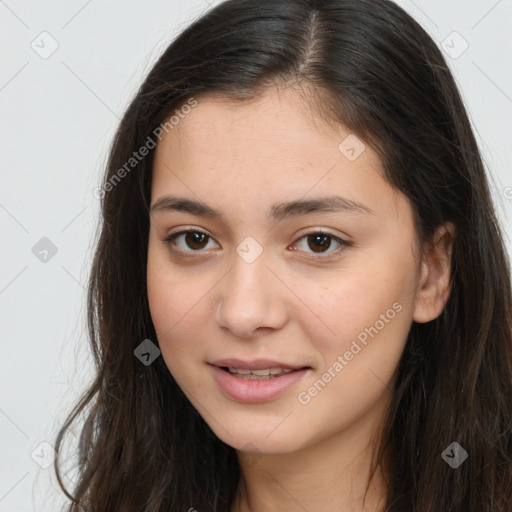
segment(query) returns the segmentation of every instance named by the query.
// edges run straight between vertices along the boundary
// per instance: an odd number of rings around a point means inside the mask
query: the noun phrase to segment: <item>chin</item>
[[[273,430],[278,423],[273,423],[273,427],[265,424],[265,428],[247,425],[242,422],[238,422],[236,426],[228,423],[224,423],[225,430],[217,425],[214,427],[210,426],[217,437],[238,451],[257,454],[282,454],[297,451],[306,442],[299,437],[299,432],[292,432],[287,429],[283,429],[278,433]]]

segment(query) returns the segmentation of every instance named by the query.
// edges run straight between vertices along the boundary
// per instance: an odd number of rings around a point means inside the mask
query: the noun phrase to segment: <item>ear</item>
[[[416,293],[413,320],[419,323],[424,323],[436,319],[442,312],[450,295],[451,287],[451,263],[453,244],[455,236],[455,227],[453,223],[447,222],[437,228],[431,240],[425,243],[421,265],[419,282]]]

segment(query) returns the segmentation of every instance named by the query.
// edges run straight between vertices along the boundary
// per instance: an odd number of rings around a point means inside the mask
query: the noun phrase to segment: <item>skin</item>
[[[453,225],[442,225],[434,243],[424,245],[422,259],[409,200],[385,181],[379,157],[369,146],[352,162],[337,147],[352,132],[345,126],[332,127],[310,111],[296,90],[271,88],[258,100],[236,104],[219,98],[205,97],[158,143],[154,164],[151,205],[167,194],[197,200],[222,213],[222,220],[180,211],[151,210],[147,278],[150,309],[162,355],[173,377],[218,437],[238,450],[242,476],[232,511],[383,510],[385,495],[382,470],[378,469],[363,503],[372,458],[389,404],[396,370],[412,321],[426,322],[439,316],[449,295],[449,266]],[[312,367],[302,381],[270,401],[255,404],[238,402],[225,395],[214,379],[208,362],[231,356],[245,360],[264,358]],[[370,208],[372,214],[353,211],[313,212],[275,221],[267,216],[273,204],[294,200],[320,198],[337,194]],[[342,356],[365,328],[372,326],[396,303],[402,307],[355,356],[306,405],[298,400]],[[256,260],[248,264],[235,250],[250,235],[263,250]],[[341,247],[333,238],[323,254],[309,235],[320,229],[353,244]],[[211,237],[191,247],[184,235],[166,243],[167,235],[187,229],[204,231]]]

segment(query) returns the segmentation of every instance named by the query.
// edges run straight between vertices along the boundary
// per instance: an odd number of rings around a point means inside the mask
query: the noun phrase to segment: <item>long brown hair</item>
[[[202,511],[229,512],[240,474],[235,450],[218,439],[180,390],[161,357],[146,367],[133,353],[145,338],[158,345],[148,306],[146,276],[150,191],[154,150],[127,166],[134,153],[158,133],[158,127],[188,102],[214,94],[241,101],[257,97],[271,84],[284,84],[310,91],[319,112],[332,123],[342,122],[380,154],[388,181],[410,199],[415,214],[419,239],[427,242],[439,225],[450,220],[456,228],[452,259],[452,292],[443,312],[435,321],[412,325],[400,365],[382,447],[392,454],[386,510],[392,512],[510,512],[512,506],[512,309],[510,269],[480,154],[461,98],[443,56],[426,32],[398,6],[385,0],[227,0],[194,22],[173,41],[151,70],[121,120],[110,154],[101,195],[102,221],[88,289],[88,327],[97,370],[94,381],[69,416],[55,441],[58,452],[73,424],[81,419],[76,487],[67,491],[56,463],[57,479],[70,499],[69,512]],[[440,455],[454,441],[468,453],[467,460],[454,470]]]

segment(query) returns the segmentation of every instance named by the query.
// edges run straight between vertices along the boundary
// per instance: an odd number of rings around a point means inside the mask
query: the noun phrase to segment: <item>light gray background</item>
[[[113,132],[126,105],[155,60],[178,32],[209,6],[205,0],[135,2],[83,0],[45,2],[8,0],[0,1],[1,41],[4,50],[0,68],[1,141],[1,164],[0,215],[2,235],[2,263],[0,269],[0,301],[2,341],[0,415],[0,512],[56,511],[62,501],[51,469],[42,468],[51,457],[51,445],[60,424],[93,372],[85,332],[84,288],[89,270],[99,210],[93,191],[98,185]],[[512,229],[512,135],[511,0],[400,0],[400,4],[421,23],[446,52],[467,105],[493,182],[493,192],[507,235],[508,252],[512,255],[510,236]],[[57,253],[42,263],[31,249],[45,236],[57,247]],[[57,44],[58,48],[50,55],[45,55]]]

